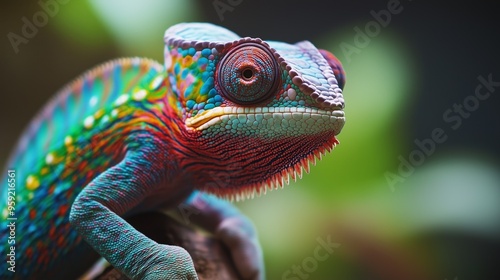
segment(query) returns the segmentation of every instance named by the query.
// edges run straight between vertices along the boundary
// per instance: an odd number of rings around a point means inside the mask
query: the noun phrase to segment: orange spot
[[[66,225],[65,223],[63,227],[61,227],[65,230],[68,230],[70,228],[70,224],[66,223]]]
[[[71,198],[73,193],[73,189],[69,189],[66,193],[68,198]]]
[[[29,259],[30,258],[33,256],[33,250],[30,246],[26,251],[26,255]]]
[[[46,249],[45,249],[40,253],[40,257],[38,259],[38,263],[41,264],[47,264],[49,261],[49,257]]]
[[[59,237],[57,241],[58,246],[62,247],[64,245],[64,241],[65,241],[63,236],[59,236]]]
[[[64,170],[61,177],[64,178],[68,177],[71,173],[73,171],[69,168],[68,168]]]
[[[82,161],[78,167],[79,170],[83,170],[87,167],[88,163],[86,161]]]
[[[56,236],[55,231],[55,227],[51,227],[49,231],[49,236],[51,239],[55,239]]]
[[[29,213],[30,219],[34,220],[35,219],[37,212],[36,214],[36,210],[32,209],[31,209]]]
[[[61,216],[64,216],[66,213],[68,209],[68,206],[64,205],[59,208],[59,213],[57,213]]]
[[[49,173],[49,168],[45,167],[44,167],[40,170],[40,173],[41,175],[45,175]]]
[[[188,66],[192,64],[193,60],[191,56],[186,56],[183,60],[182,64],[184,65],[182,66]]]

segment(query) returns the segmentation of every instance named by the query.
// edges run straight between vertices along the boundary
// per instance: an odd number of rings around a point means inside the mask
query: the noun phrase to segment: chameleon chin
[[[224,198],[241,199],[265,193],[267,189],[280,188],[309,170],[309,165],[340,142],[335,138],[341,131],[345,121],[342,89],[345,83],[345,74],[339,60],[328,51],[319,50],[307,41],[291,44],[239,36],[228,30],[208,23],[183,23],[170,27],[165,33],[165,61],[163,65],[145,58],[124,58],[105,63],[90,70],[63,88],[38,114],[24,132],[8,163],[8,168],[17,171],[16,214],[18,218],[16,253],[20,257],[15,274],[10,275],[17,279],[74,277],[73,272],[87,269],[79,262],[67,263],[71,256],[77,255],[79,260],[95,251],[132,279],[198,279],[191,257],[183,248],[159,244],[140,233],[123,219],[132,213],[176,206],[181,202],[199,212],[192,222],[218,237],[229,249],[239,274],[246,279],[265,279],[262,254],[253,224]],[[1,198],[2,217],[0,233],[3,241],[8,234],[6,197]],[[0,272],[6,274],[8,263],[0,262]]]

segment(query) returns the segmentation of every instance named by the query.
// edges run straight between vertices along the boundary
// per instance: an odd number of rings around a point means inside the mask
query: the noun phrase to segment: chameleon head
[[[286,184],[290,177],[294,179],[302,174],[302,169],[309,170],[309,163],[334,147],[338,142],[335,136],[340,133],[345,122],[342,89],[345,83],[345,74],[339,61],[328,51],[316,49],[310,42],[305,41],[294,44],[262,40],[257,38],[241,38],[228,30],[214,25],[202,23],[177,24],[166,31],[165,65],[173,91],[168,100],[185,125],[186,133],[192,139],[191,143],[204,163],[209,162],[211,169],[202,171],[201,159],[185,164],[191,168],[199,167],[199,176],[203,176],[204,190],[223,196],[241,198],[264,192],[269,188],[277,188]]]

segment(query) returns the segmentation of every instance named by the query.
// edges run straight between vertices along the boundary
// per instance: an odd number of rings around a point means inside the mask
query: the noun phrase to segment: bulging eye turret
[[[254,42],[248,42],[237,45],[226,54],[218,64],[217,79],[217,84],[224,97],[237,104],[246,105],[258,104],[268,99],[275,94],[280,81],[280,69],[276,60],[271,51],[261,44]]]

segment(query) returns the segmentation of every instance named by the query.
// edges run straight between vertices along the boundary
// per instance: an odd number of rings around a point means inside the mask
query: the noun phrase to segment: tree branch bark
[[[241,279],[237,273],[234,264],[231,259],[230,254],[226,247],[218,240],[199,231],[194,230],[187,225],[183,224],[168,216],[160,213],[145,213],[133,217],[128,220],[135,228],[157,242],[162,244],[175,245],[182,247],[188,251],[193,259],[196,271],[200,280],[236,280]],[[96,280],[125,280],[129,279],[119,271],[111,267],[105,270]]]

